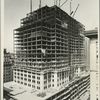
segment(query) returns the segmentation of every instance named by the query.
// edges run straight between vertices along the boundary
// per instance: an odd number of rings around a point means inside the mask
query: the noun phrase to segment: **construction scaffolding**
[[[33,72],[49,72],[65,70],[70,70],[71,72],[71,79],[74,75],[74,73],[73,73],[75,66],[82,66],[84,63],[84,40],[83,36],[79,35],[84,31],[84,26],[80,23],[78,22],[70,16],[65,12],[55,5],[51,7],[45,6],[34,11],[28,14],[27,15],[25,18],[21,19],[21,26],[18,28],[14,30],[14,48],[16,56],[15,57],[16,59],[14,69],[27,70]],[[62,76],[63,78],[63,73]]]

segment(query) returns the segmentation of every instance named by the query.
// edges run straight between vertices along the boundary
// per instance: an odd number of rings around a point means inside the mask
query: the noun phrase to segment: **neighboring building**
[[[14,55],[6,51],[6,49],[4,49],[4,69],[3,73],[4,71],[3,75],[3,79],[4,83],[7,82],[9,82],[13,80],[13,72],[12,68],[14,63]]]
[[[48,89],[49,88],[59,88],[65,84],[66,84],[76,76],[80,76],[82,71],[83,73],[85,69],[85,60],[84,51],[85,53],[84,46],[84,36],[83,38],[82,34],[84,31],[84,26],[80,23],[74,19],[65,12],[58,7],[54,6],[50,7],[46,6],[28,14],[25,18],[21,19],[21,26],[18,28],[14,30],[14,39],[15,61],[15,65],[13,71],[14,77],[14,81],[20,84],[30,87],[34,88],[34,89],[43,91]]]
[[[88,37],[85,37],[85,55],[86,61],[85,59],[86,63],[86,67],[87,65],[86,70],[89,71],[90,71],[90,49],[89,44],[90,46],[90,41]]]
[[[90,49],[90,100],[99,100],[100,99],[99,96],[100,98],[99,93],[99,88],[100,90],[99,83],[100,85],[99,80],[99,72],[98,57],[98,30],[96,29],[94,30],[90,30],[85,32],[85,36],[89,38],[90,40],[90,46],[89,44],[90,48],[89,51]]]

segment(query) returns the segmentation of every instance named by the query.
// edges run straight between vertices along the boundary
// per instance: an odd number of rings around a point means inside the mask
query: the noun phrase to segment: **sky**
[[[20,27],[20,19],[24,18],[26,15],[26,14],[30,12],[30,0],[5,0],[4,3],[4,48],[6,48],[8,52],[13,52],[13,30],[19,27]],[[95,28],[96,27],[98,27],[99,23],[99,0],[72,0],[72,10],[75,11],[76,8],[79,3],[79,7],[74,17],[77,21],[81,22],[85,27],[86,30],[91,30]],[[71,0],[69,0],[60,8],[69,14],[70,10],[70,2]],[[40,0],[42,1],[41,6],[46,6],[44,5],[53,6],[54,4],[54,0]],[[37,9],[38,7],[39,9],[39,0],[33,0],[33,5],[32,7],[33,11]],[[65,1],[67,0],[61,0],[61,4]]]

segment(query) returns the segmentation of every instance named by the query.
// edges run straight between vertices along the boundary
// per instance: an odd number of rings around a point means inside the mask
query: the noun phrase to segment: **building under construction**
[[[13,69],[14,79],[14,81],[20,84],[31,87],[37,90],[45,90],[49,88],[58,88],[66,84],[72,79],[80,74],[80,72],[84,70],[84,43],[84,39],[82,35],[81,35],[84,30],[84,26],[66,13],[60,8],[55,5],[51,7],[45,6],[40,8],[34,11],[27,14],[25,18],[21,19],[21,26],[18,28],[14,30],[14,43],[15,61],[15,65]]]

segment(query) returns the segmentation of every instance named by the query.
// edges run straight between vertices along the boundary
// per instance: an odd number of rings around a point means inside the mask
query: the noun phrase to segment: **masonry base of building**
[[[80,99],[82,95],[84,95],[87,91],[88,93],[88,91],[90,87],[90,75],[83,75],[85,76],[78,77],[73,80],[74,81],[68,82],[70,83],[64,86],[64,85],[60,88],[54,89],[51,88],[47,90],[49,91],[42,91],[41,93],[41,91],[30,88],[31,90],[28,91],[27,87],[26,90],[25,89],[25,88],[20,87],[23,86],[24,85],[20,85],[20,86],[18,85],[20,84],[16,83],[20,88],[20,89],[24,89],[24,90],[22,90],[19,93],[19,90],[17,90],[17,93],[14,86],[12,83],[8,83],[7,85],[7,82],[4,86],[4,94],[6,94],[6,97],[4,98],[12,98],[12,100],[21,100],[22,97],[25,100],[27,100],[27,97],[31,99],[29,100],[33,100],[33,98],[37,100],[82,100]],[[16,88],[18,88],[17,86]],[[50,90],[52,89],[52,91]]]

